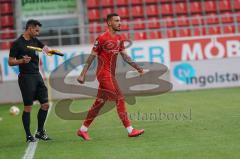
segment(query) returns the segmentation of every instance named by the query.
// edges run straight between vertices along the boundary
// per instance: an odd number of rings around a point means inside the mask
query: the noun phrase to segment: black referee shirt
[[[39,73],[39,57],[37,52],[33,50],[27,48],[27,46],[31,46],[43,48],[44,46],[45,45],[36,38],[32,38],[31,40],[25,40],[22,34],[17,40],[15,40],[10,50],[10,51],[9,57],[12,57],[18,59],[22,59],[24,55],[27,55],[31,57],[31,59],[29,63],[25,64],[20,64],[19,66],[19,70],[21,74],[34,74]]]

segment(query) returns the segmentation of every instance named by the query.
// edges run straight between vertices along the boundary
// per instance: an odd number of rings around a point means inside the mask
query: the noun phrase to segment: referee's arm
[[[39,40],[36,38],[38,46],[38,47],[42,48],[42,52],[46,54],[49,53],[50,49],[51,50],[48,46],[44,44]]]
[[[26,55],[25,57],[24,55],[22,59],[17,59],[14,57],[9,57],[9,58],[8,62],[9,66],[16,66],[17,65],[29,63],[31,59],[31,57],[30,57]]]

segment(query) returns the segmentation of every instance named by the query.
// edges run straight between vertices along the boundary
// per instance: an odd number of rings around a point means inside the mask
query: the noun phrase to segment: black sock
[[[47,116],[48,110],[44,110],[40,108],[38,114],[38,132],[43,131],[44,124]]]
[[[30,112],[27,112],[23,111],[22,118],[22,122],[25,130],[26,136],[31,136],[30,127]]]

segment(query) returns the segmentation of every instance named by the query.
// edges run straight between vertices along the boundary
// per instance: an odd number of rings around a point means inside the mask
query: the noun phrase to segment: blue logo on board
[[[177,65],[176,65],[173,70],[174,77],[181,82],[186,83],[187,83],[187,81],[193,77],[195,77],[196,73],[195,68],[194,70],[193,66],[188,63],[182,63]]]

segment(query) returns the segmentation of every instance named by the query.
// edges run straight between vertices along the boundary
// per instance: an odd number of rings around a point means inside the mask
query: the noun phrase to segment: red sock
[[[116,102],[117,106],[117,110],[119,117],[121,120],[125,128],[129,127],[130,125],[131,127],[131,124],[127,114],[125,106],[125,102],[124,99],[118,99]]]
[[[100,110],[104,104],[105,102],[101,99],[96,99],[94,103],[90,109],[89,109],[86,119],[84,121],[83,125],[87,127],[89,127],[92,122],[94,119],[98,114]]]

